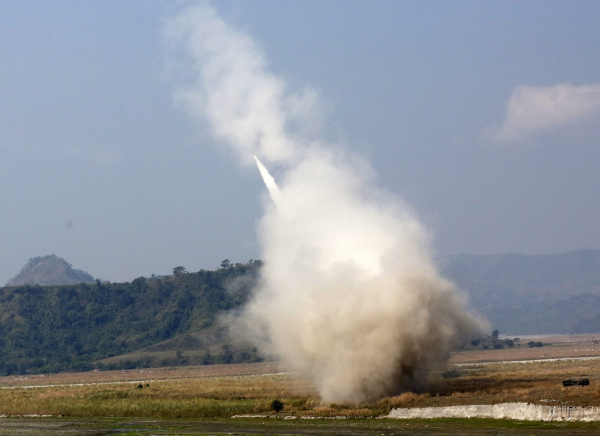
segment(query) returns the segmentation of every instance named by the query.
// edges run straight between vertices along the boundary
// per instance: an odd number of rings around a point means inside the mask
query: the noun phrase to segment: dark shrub
[[[461,373],[458,371],[454,369],[442,372],[442,377],[446,379],[451,378],[456,378],[461,376]]]
[[[274,400],[271,404],[271,409],[278,413],[283,409],[284,405],[284,403],[279,400]]]

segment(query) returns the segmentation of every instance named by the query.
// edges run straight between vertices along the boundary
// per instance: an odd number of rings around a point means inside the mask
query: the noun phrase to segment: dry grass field
[[[81,372],[77,373],[65,373],[38,375],[23,375],[0,377],[0,387],[33,386],[67,384],[80,384],[130,382],[158,380],[188,379],[224,376],[235,376],[265,374],[271,374],[281,372],[276,362],[263,362],[238,365],[213,365],[191,366],[157,368],[126,370]]]
[[[257,376],[232,376],[173,379],[135,383],[60,385],[32,388],[18,387],[0,390],[0,413],[8,415],[47,415],[71,417],[76,416],[190,418],[225,417],[239,414],[268,412],[270,403],[275,398],[283,398],[290,408],[299,409],[310,407],[311,391],[306,391],[306,384],[285,375],[259,375]]]
[[[471,351],[454,355],[452,361],[461,365],[453,365],[431,374],[428,385],[420,392],[409,392],[368,404],[323,404],[314,387],[292,374],[282,372],[275,362],[234,365],[214,365],[206,366],[28,376],[0,378],[0,414],[13,415],[48,415],[68,417],[85,417],[224,418],[240,414],[273,414],[269,404],[276,398],[286,404],[280,416],[320,416],[373,417],[387,414],[391,408],[480,404],[489,404],[518,401],[538,404],[582,406],[587,405],[600,406],[600,360],[565,360],[522,363],[503,363],[498,360],[511,361],[536,358],[567,357],[569,349],[574,353],[594,345],[591,338],[584,338],[576,342],[566,340],[536,349],[517,347],[500,350]],[[589,378],[591,386],[563,388],[561,381],[568,378]]]
[[[514,347],[506,347],[502,349],[477,350],[457,352],[452,355],[450,363],[464,363],[521,360],[578,357],[592,357],[596,356],[600,358],[600,334],[583,334],[581,335],[562,335],[540,336],[528,336],[519,338]],[[540,347],[531,348],[526,345],[530,341],[551,344]]]

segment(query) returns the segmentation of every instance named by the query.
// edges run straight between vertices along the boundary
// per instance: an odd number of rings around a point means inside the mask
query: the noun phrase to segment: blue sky
[[[322,117],[323,135],[368,158],[378,175],[380,184],[407,201],[433,234],[433,247],[439,255],[459,253],[546,253],[582,248],[600,248],[600,57],[599,2],[501,2],[223,1],[213,3],[225,20],[251,34],[268,58],[270,71],[282,78],[292,92],[309,85],[318,91],[326,109]],[[145,2],[5,1],[0,19],[0,187],[0,284],[10,279],[30,257],[54,253],[99,278],[117,281],[167,272],[181,264],[192,270],[217,267],[224,257],[237,262],[259,257],[255,232],[265,190],[256,168],[238,166],[233,154],[217,147],[206,126],[192,122],[173,101],[174,90],[187,79],[169,59],[163,35],[164,22],[191,3],[175,1]]]

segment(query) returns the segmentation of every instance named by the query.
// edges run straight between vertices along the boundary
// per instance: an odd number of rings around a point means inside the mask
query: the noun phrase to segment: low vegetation
[[[146,371],[120,371],[78,374],[62,374],[47,377],[35,376],[26,379],[15,377],[0,378],[0,414],[45,414],[72,417],[96,416],[184,418],[223,417],[244,414],[251,414],[293,416],[319,416],[372,417],[385,415],[394,407],[420,407],[518,402],[526,402],[545,405],[600,406],[600,360],[577,361],[573,360],[522,364],[474,364],[455,367],[432,375],[429,385],[422,392],[408,392],[366,404],[327,404],[322,402],[313,386],[290,373],[262,374],[264,370],[276,371],[270,364],[224,365],[212,367],[208,373],[206,366]],[[590,379],[590,386],[563,387],[562,379]],[[98,384],[85,384],[96,377]],[[31,385],[46,385],[51,385],[31,389]]]
[[[226,417],[238,414],[272,413],[271,407],[275,398],[285,398],[286,407],[298,410],[311,408],[317,401],[315,395],[304,383],[286,375],[263,375],[265,376],[222,377],[153,381],[99,385],[69,385],[45,387],[4,389],[0,391],[0,413],[10,415],[24,414],[59,415],[67,417],[98,416],[184,418]]]

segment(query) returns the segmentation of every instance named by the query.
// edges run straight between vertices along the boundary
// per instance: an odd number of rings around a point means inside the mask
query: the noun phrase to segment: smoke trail
[[[315,382],[324,401],[366,401],[414,387],[421,382],[432,367],[444,363],[459,336],[478,328],[478,322],[465,312],[462,294],[438,274],[429,252],[429,235],[403,202],[377,187],[373,172],[365,162],[337,146],[313,139],[299,129],[314,107],[316,93],[308,89],[294,95],[287,94],[282,80],[268,72],[263,54],[248,35],[226,24],[210,5],[188,9],[168,22],[165,31],[174,53],[181,55],[195,79],[192,84],[176,93],[176,100],[188,109],[191,116],[208,119],[215,137],[234,149],[243,163],[249,163],[255,154],[281,174],[277,184],[258,160],[259,168],[277,207],[267,204],[259,229],[264,264],[260,287],[246,310],[247,322],[266,327],[272,349],[289,366]]]

